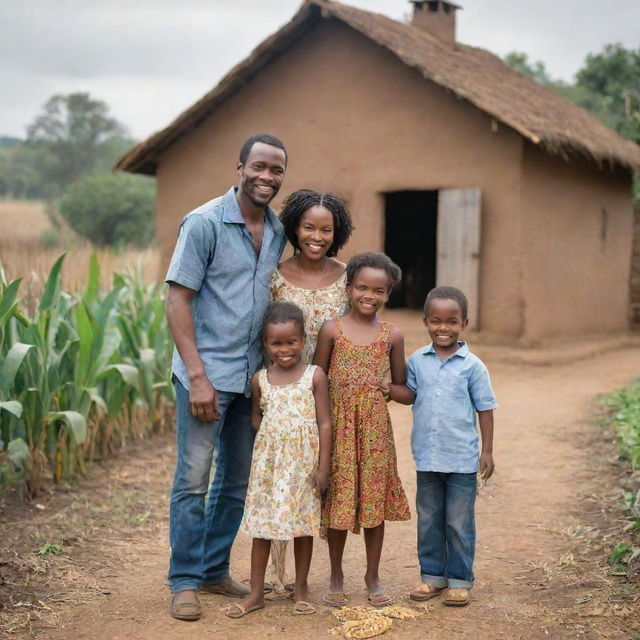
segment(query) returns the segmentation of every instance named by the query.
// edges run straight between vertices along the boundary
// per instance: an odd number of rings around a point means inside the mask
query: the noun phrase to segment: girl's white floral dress
[[[274,540],[288,540],[295,537],[317,535],[320,524],[320,500],[312,485],[312,475],[317,468],[319,455],[319,441],[313,392],[314,365],[308,365],[298,381],[282,385],[273,385],[268,381],[267,370],[263,368],[258,375],[261,394],[260,404],[263,414],[261,424],[255,440],[251,470],[241,530],[252,537]]]

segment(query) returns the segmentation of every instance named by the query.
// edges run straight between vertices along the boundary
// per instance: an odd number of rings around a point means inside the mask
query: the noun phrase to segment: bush
[[[59,205],[61,215],[65,219],[75,232],[99,246],[115,246],[134,245],[140,247],[148,246],[154,238],[155,180],[138,176],[105,174],[88,176],[69,186],[64,192]]]

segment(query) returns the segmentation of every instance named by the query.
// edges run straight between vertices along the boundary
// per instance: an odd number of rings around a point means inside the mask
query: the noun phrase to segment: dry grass
[[[156,281],[159,276],[159,253],[157,249],[115,251],[107,249],[95,249],[90,243],[77,239],[67,232],[63,241],[59,245],[45,246],[42,241],[42,235],[50,229],[50,223],[47,216],[44,203],[31,201],[12,201],[0,200],[0,262],[9,281],[23,277],[21,292],[28,306],[39,297],[44,282],[55,261],[63,252],[67,252],[62,275],[63,289],[74,292],[85,285],[90,258],[93,253],[97,254],[101,269],[103,284],[109,286],[114,273],[122,273],[139,265],[145,282]]]

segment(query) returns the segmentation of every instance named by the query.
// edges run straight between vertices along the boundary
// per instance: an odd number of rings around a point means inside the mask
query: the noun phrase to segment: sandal
[[[310,615],[316,613],[316,609],[313,605],[306,601],[300,600],[294,604],[293,611],[294,615]]]
[[[392,603],[392,598],[387,594],[382,586],[380,586],[369,592],[367,599],[368,603],[375,607],[383,607],[388,605]]]
[[[425,601],[440,595],[444,588],[438,588],[426,583],[422,583],[408,594],[410,599],[416,601]]]
[[[341,607],[347,605],[348,601],[344,592],[328,592],[323,595],[322,599],[324,603],[330,606],[335,607]]]
[[[239,619],[252,612],[264,608],[264,604],[260,605],[256,605],[249,607],[245,607],[240,604],[233,604],[225,609],[225,613],[227,617],[234,619]]]

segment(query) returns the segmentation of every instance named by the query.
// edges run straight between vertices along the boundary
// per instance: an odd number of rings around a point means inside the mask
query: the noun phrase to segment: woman
[[[294,255],[279,265],[272,278],[270,288],[271,299],[292,302],[299,306],[304,313],[306,338],[302,359],[308,363],[312,363],[319,331],[326,320],[342,315],[348,309],[345,264],[334,257],[347,242],[352,232],[352,224],[347,205],[343,199],[331,193],[323,194],[307,189],[301,189],[291,194],[284,202],[280,214],[280,220],[284,227],[285,233],[294,250]],[[272,543],[272,570],[271,580],[275,586],[288,588],[293,585],[284,585],[286,542]]]

